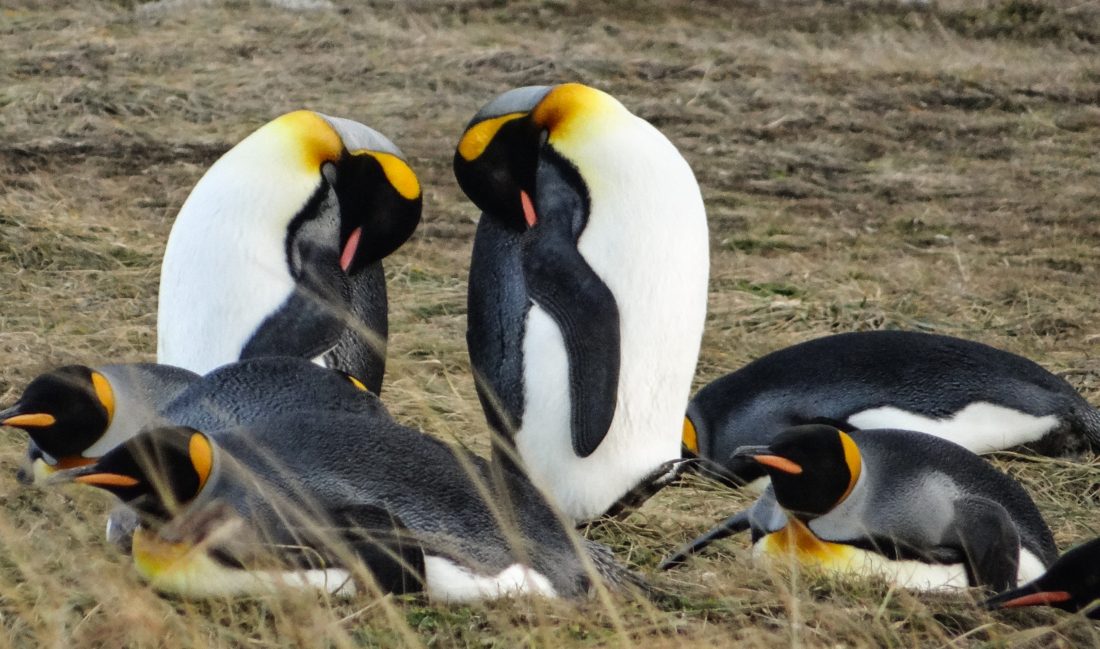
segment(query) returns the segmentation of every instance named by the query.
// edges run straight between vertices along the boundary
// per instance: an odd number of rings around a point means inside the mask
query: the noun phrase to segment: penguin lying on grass
[[[1000,594],[986,601],[988,607],[996,609],[1041,605],[1049,605],[1068,611],[1075,612],[1091,607],[1087,614],[1090,618],[1100,620],[1100,537],[1069,550],[1050,566],[1048,571],[1033,581],[1017,588]]]
[[[0,425],[23,429],[30,437],[27,465],[19,470],[18,478],[23,483],[40,482],[57,470],[87,464],[138,433],[142,428],[156,420],[157,413],[201,377],[195,373],[175,367],[145,363],[96,366],[71,365],[57,368],[34,378],[12,407],[0,412]]]
[[[194,597],[249,594],[281,585],[318,587],[332,593],[349,594],[363,585],[352,578],[356,558],[367,566],[382,591],[422,591],[437,601],[465,601],[521,594],[574,598],[585,596],[599,577],[613,584],[633,583],[634,577],[614,561],[607,547],[581,539],[556,515],[537,490],[519,476],[493,470],[484,460],[391,421],[380,406],[373,417],[320,411],[278,416],[230,431],[199,431],[184,427],[160,428],[145,432],[90,465],[55,474],[55,480],[71,480],[109,490],[142,514],[143,526],[134,536],[133,553],[137,570],[159,590]]]
[[[773,352],[703,387],[688,406],[683,438],[684,449],[717,464],[719,473],[734,483],[748,483],[765,476],[763,468],[750,459],[733,457],[739,446],[768,444],[786,427],[815,422],[837,423],[848,430],[892,428],[919,431],[947,439],[978,453],[1020,448],[1050,455],[1078,453],[1091,445],[1100,449],[1100,414],[1065,381],[1027,359],[976,342],[925,333],[897,331],[871,331],[827,336]]]
[[[751,527],[755,553],[781,560],[791,559],[827,570],[880,576],[901,587],[925,590],[949,587],[984,586],[1000,591],[1038,577],[1058,556],[1052,534],[1024,488],[978,456],[953,443],[922,433],[892,430],[858,431],[848,434],[826,424],[793,427],[776,436],[769,445],[738,448],[737,457],[760,464],[771,478],[771,484],[750,509],[733,515],[662,562],[662,568],[673,567],[716,540]]]
[[[467,342],[481,402],[496,436],[494,459],[509,465],[516,454],[533,480],[570,516],[579,521],[600,516],[635,488],[669,479],[679,462],[679,431],[701,342],[707,298],[708,238],[705,212],[698,185],[687,162],[663,134],[604,92],[574,83],[512,89],[487,104],[472,118],[457,147],[453,170],[462,189],[483,212],[474,241],[469,281]]]
[[[173,366],[142,363],[108,365],[92,368],[77,365],[58,368],[33,379],[14,406],[0,413],[0,424],[24,429],[30,437],[29,459],[31,466],[20,469],[21,482],[39,482],[58,469],[89,464],[149,426],[170,423],[200,428],[225,429],[279,414],[325,410],[371,415],[383,405],[376,399],[363,399],[364,384],[351,375],[320,367],[305,359],[290,357],[262,357],[221,366],[204,377]]]
[[[328,366],[351,372],[377,393],[381,388],[387,331],[387,299],[381,260],[409,238],[421,217],[420,183],[395,145],[373,129],[353,121],[303,110],[283,115],[254,132],[220,158],[199,181],[178,214],[167,243],[160,277],[157,361],[205,374],[219,365],[256,356],[295,356],[320,359]]]

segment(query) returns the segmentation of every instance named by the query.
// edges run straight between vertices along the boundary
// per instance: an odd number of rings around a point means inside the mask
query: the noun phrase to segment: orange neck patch
[[[193,433],[189,441],[189,454],[194,468],[199,478],[199,485],[195,495],[202,491],[211,473],[213,461],[213,450],[209,441],[205,436],[200,433]]]
[[[689,418],[685,417],[683,422],[682,435],[682,445],[693,453],[698,454],[699,452],[697,432],[693,424]]]
[[[480,157],[504,124],[526,116],[526,112],[515,112],[482,121],[470,127],[463,135],[458,145],[457,150],[462,159],[468,162]]]
[[[107,412],[108,426],[112,422],[115,411],[115,400],[112,387],[107,379],[101,374],[97,372],[92,372],[91,376],[91,380],[96,396]]]

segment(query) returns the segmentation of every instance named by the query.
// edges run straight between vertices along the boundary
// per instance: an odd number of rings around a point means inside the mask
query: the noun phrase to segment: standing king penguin
[[[170,234],[161,271],[158,319],[158,361],[204,374],[215,367],[244,358],[277,355],[310,358],[358,376],[375,393],[381,388],[388,328],[385,283],[380,260],[400,246],[415,229],[421,213],[421,185],[396,146],[379,133],[357,122],[303,110],[283,115],[254,132],[220,158],[200,180],[181,209]]]
[[[516,454],[527,472],[567,515],[578,521],[599,517],[630,492],[667,473],[679,456],[681,423],[700,346],[706,307],[708,271],[708,231],[701,193],[689,165],[663,134],[604,92],[574,82],[550,87],[524,87],[505,92],[481,109],[469,123],[457,147],[453,168],[461,188],[483,212],[475,237],[469,278],[467,343],[481,401],[495,434],[494,456],[508,467]]]
[[[776,436],[768,446],[744,446],[735,454],[762,465],[772,482],[750,509],[733,515],[662,562],[661,568],[673,567],[716,540],[751,527],[755,553],[775,559],[798,562],[832,571],[881,576],[899,587],[924,590],[982,585],[1000,591],[1037,577],[1056,559],[1057,549],[1051,532],[1024,487],[979,457],[957,444],[924,433],[896,430],[853,431],[850,435],[831,426],[817,424],[793,427]]]

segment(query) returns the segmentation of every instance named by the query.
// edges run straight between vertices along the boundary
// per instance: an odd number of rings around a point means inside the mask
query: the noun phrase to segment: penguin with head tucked
[[[1063,380],[1028,359],[977,342],[926,333],[899,331],[870,331],[827,336],[775,351],[707,385],[690,401],[684,425],[684,452],[698,455],[718,465],[718,471],[735,483],[751,482],[766,475],[759,463],[732,455],[739,446],[767,444],[787,427],[819,421],[835,423],[849,430],[898,428],[923,432],[955,442],[978,454],[1017,448],[1047,454],[1077,453],[1091,445],[1100,449],[1100,413]]]
[[[222,364],[256,356],[296,356],[315,359],[359,377],[376,393],[381,387],[387,329],[387,302],[380,260],[401,245],[416,227],[421,211],[421,186],[401,153],[385,136],[357,122],[303,110],[283,115],[254,132],[220,158],[198,182],[179,213],[170,234],[161,271],[158,318],[158,361],[204,373]]]
[[[36,377],[27,387],[14,405],[0,413],[0,424],[22,429],[29,434],[28,464],[19,470],[20,482],[40,482],[55,471],[89,463],[138,433],[142,428],[157,421],[159,411],[200,378],[196,373],[175,367],[148,363],[132,363],[89,367],[81,365],[63,366]]]
[[[755,552],[780,560],[790,560],[835,571],[882,576],[898,586],[920,590],[972,586],[1003,590],[1039,576],[1058,556],[1052,534],[1025,490],[1015,481],[963,447],[923,433],[895,430],[856,431],[848,434],[831,426],[818,424],[794,427],[776,436],[768,446],[743,446],[736,454],[763,466],[772,482],[749,511],[738,513],[676,552],[662,563],[663,569],[674,566],[715,540],[751,527]]]
[[[701,340],[707,296],[708,232],[701,194],[689,165],[666,137],[610,95],[579,83],[513,89],[492,100],[473,117],[459,142],[453,164],[460,187],[483,212],[475,237],[469,280],[467,341],[479,394],[496,439],[495,457],[509,466],[514,454],[534,481],[574,520],[599,517],[631,491],[666,473],[679,455],[680,429]]]
[[[357,584],[348,577],[353,566],[339,550],[347,549],[366,565],[382,589],[399,592],[422,590],[438,601],[465,601],[517,594],[572,598],[586,595],[598,575],[614,582],[632,583],[633,576],[613,561],[606,547],[580,539],[521,475],[509,475],[506,487],[497,484],[486,461],[394,422],[378,407],[372,416],[324,411],[288,413],[228,431],[199,432],[187,427],[158,428],[144,432],[91,465],[56,474],[55,480],[72,480],[111,491],[142,514],[143,526],[134,536],[133,553],[138,571],[160,590],[190,596],[233,595],[261,591],[273,585],[314,586],[345,595],[355,591]],[[506,511],[498,504],[505,498],[511,505]]]
[[[1042,576],[1020,587],[1000,594],[986,601],[986,606],[993,609],[1014,608],[1028,606],[1047,605],[1071,612],[1079,611],[1091,607],[1087,614],[1090,618],[1100,620],[1100,537],[1073,548],[1060,557]]]

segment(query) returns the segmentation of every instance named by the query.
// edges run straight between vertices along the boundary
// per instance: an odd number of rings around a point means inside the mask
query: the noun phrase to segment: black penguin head
[[[596,111],[611,98],[599,91],[580,84],[570,83],[556,86],[531,86],[514,89],[502,94],[483,107],[468,124],[457,146],[454,161],[454,172],[463,191],[487,215],[514,231],[522,232],[539,224],[544,215],[539,209],[539,191],[567,191],[587,204],[587,188],[576,167],[554,148],[554,139],[567,136],[569,128],[588,111]],[[538,187],[537,176],[542,165],[554,167],[551,176],[558,187]]]
[[[862,459],[856,444],[849,435],[832,426],[815,424],[794,427],[780,433],[769,446],[740,447],[733,457],[751,459],[762,466],[770,476],[777,502],[786,510],[804,520],[823,515],[845,500],[855,486],[862,470]]]
[[[0,424],[20,428],[28,433],[36,447],[56,460],[59,468],[69,468],[90,462],[81,454],[98,441],[109,427],[113,418],[115,406],[114,390],[104,375],[86,366],[72,365],[55,369],[34,379],[14,406],[0,413]]]
[[[103,456],[95,464],[55,474],[58,480],[66,480],[94,486],[109,491],[137,510],[156,519],[167,520],[182,506],[196,498],[205,486],[213,470],[214,449],[210,440],[202,433],[186,427],[164,427],[147,430]]]
[[[397,147],[377,131],[351,120],[323,115],[309,111],[299,111],[282,116],[272,123],[290,131],[297,142],[305,165],[319,176],[319,186],[313,197],[288,224],[288,252],[293,264],[296,256],[294,241],[297,237],[314,238],[310,242],[323,248],[346,274],[354,274],[393,252],[409,238],[419,222],[422,204],[421,188],[416,176]],[[327,224],[335,207],[338,218]]]
[[[1081,610],[1100,600],[1100,537],[1074,548],[1064,554],[1039,578],[1025,585],[998,595],[986,601],[986,606],[994,609],[1046,605],[1073,612]],[[1091,618],[1100,619],[1100,602],[1088,614]]]

